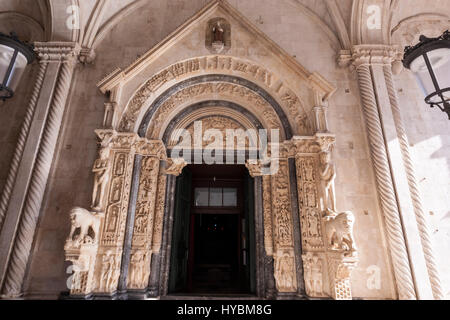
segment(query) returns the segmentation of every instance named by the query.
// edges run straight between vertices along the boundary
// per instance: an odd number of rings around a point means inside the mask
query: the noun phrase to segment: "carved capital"
[[[329,152],[331,151],[336,139],[334,134],[326,133],[317,133],[312,137],[294,136],[291,140],[284,143],[285,148],[287,151],[287,157],[291,158],[296,156],[297,154],[308,153],[312,153]]]
[[[368,65],[390,65],[399,58],[399,54],[401,54],[400,48],[396,46],[378,45],[357,45],[352,48],[352,60],[353,64],[357,69],[361,66]]]
[[[167,165],[165,170],[166,174],[170,175],[179,176],[182,172],[183,169],[187,164],[186,160],[182,158],[168,158],[167,161]]]
[[[38,56],[41,61],[52,62],[64,62],[75,63],[77,58],[80,54],[81,48],[79,44],[75,42],[35,42],[35,50]]]
[[[96,54],[94,49],[90,48],[82,48],[80,51],[79,59],[81,63],[86,64],[88,64],[93,63],[96,57]]]
[[[336,138],[334,134],[324,133],[317,133],[314,137],[316,142],[319,146],[321,152],[331,152],[335,144],[336,140]]]

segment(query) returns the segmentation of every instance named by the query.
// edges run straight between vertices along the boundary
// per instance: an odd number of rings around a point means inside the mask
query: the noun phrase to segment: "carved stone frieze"
[[[189,87],[181,89],[164,102],[156,112],[151,121],[147,133],[147,137],[156,138],[160,136],[163,124],[170,114],[180,106],[190,100],[198,100],[213,95],[220,95],[222,99],[229,97],[233,99],[243,99],[248,102],[248,106],[253,113],[259,115],[267,125],[269,129],[281,129],[280,120],[270,104],[262,97],[253,91],[240,85],[226,82],[207,82],[193,85]],[[128,115],[125,115],[119,130],[128,130],[133,127],[135,119],[132,126],[129,122]],[[236,122],[230,119],[229,121]]]
[[[276,286],[279,292],[296,292],[297,287],[294,249],[294,245],[291,204],[290,202],[289,171],[288,164],[286,159],[279,159],[279,167],[277,173],[271,176],[272,215],[273,221],[273,254],[275,266],[274,275],[276,282]]]
[[[181,78],[185,78],[196,75],[200,72],[222,72],[240,75],[253,80],[257,83],[261,84],[269,90],[273,91],[293,122],[298,128],[298,132],[305,133],[310,133],[310,124],[306,116],[303,103],[297,95],[289,88],[285,82],[280,79],[275,79],[274,75],[266,69],[251,62],[234,57],[218,56],[205,56],[207,57],[194,58],[174,64],[156,74],[145,83],[136,93],[127,106],[118,127],[120,131],[130,131],[134,127],[142,108],[150,98],[155,97],[157,91],[162,87]],[[230,84],[232,88],[236,88],[236,85]]]

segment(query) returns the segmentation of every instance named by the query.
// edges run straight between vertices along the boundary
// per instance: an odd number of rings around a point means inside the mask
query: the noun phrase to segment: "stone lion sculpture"
[[[71,227],[70,234],[67,241],[71,242],[75,240],[77,243],[88,242],[94,242],[98,232],[100,224],[100,219],[95,215],[89,211],[83,208],[75,207],[70,211]],[[89,228],[91,228],[95,234],[93,238],[88,235],[89,231]],[[73,239],[75,232],[80,228],[80,233],[76,237],[76,239]]]
[[[354,216],[352,212],[346,211],[347,212],[336,213],[332,213],[325,216],[325,221],[327,237],[330,245],[333,250],[341,250],[348,251],[352,256],[356,251],[356,247],[353,235]]]

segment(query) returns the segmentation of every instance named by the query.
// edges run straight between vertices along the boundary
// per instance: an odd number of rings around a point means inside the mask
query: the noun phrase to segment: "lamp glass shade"
[[[0,44],[0,82],[3,86],[7,87],[14,92],[19,82],[28,63],[27,59],[19,50],[9,77],[5,80],[5,76],[7,72],[14,54],[14,49],[10,47]]]
[[[439,87],[441,89],[450,87],[450,48],[439,48],[426,53],[430,62],[431,66]],[[426,97],[427,96],[439,90],[435,86],[432,79],[430,71],[427,66],[424,56],[420,55],[410,63],[410,69],[415,75]],[[430,102],[438,102],[442,101],[439,95],[435,95]],[[450,97],[450,92],[443,92],[444,98],[449,99]]]

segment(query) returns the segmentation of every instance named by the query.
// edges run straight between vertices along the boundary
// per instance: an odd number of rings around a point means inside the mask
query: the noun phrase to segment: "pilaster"
[[[402,122],[392,75],[392,65],[396,63],[400,53],[396,47],[377,45],[360,45],[353,47],[352,54],[353,65],[356,69],[358,76],[363,108],[377,184],[377,188],[382,211],[385,218],[387,234],[398,291],[399,299],[442,299],[439,277],[432,252],[431,243],[416,183],[404,126]]]
[[[7,184],[1,200],[0,219],[0,225],[4,216],[0,237],[0,260],[1,292],[4,297],[19,297],[22,293],[22,287],[35,230],[51,167],[61,124],[69,91],[73,73],[80,47],[76,43],[52,42],[35,44],[41,67],[29,105],[11,168]]]

